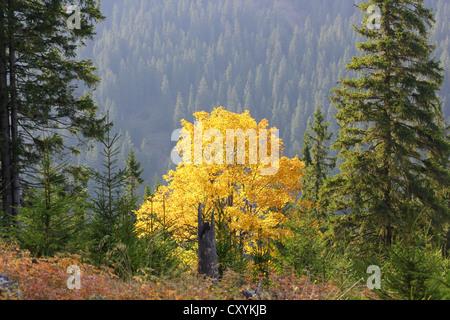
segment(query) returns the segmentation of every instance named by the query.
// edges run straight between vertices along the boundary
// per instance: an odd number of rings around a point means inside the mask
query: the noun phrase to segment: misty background
[[[133,148],[144,169],[142,176],[152,187],[170,169],[176,168],[170,159],[170,153],[176,142],[171,141],[171,131],[181,127],[180,120],[193,121],[193,113],[197,111],[210,111],[222,105],[227,110],[240,113],[246,110],[258,121],[268,118],[270,127],[277,126],[284,143],[284,155],[291,157],[301,153],[303,135],[316,105],[320,106],[331,125],[330,130],[336,134],[338,128],[334,118],[335,109],[330,105],[330,89],[335,88],[340,77],[347,77],[345,66],[357,52],[356,45],[359,40],[352,27],[361,25],[364,15],[354,6],[362,1],[350,0],[324,0],[316,1],[294,0],[108,0],[102,2],[102,10],[107,19],[98,25],[96,38],[80,51],[80,58],[93,60],[102,81],[93,94],[102,114],[108,112],[114,124],[114,131],[122,134],[118,163],[124,164],[129,151]],[[449,44],[450,28],[447,22],[450,15],[450,3],[445,0],[428,0],[425,5],[436,10],[436,26],[431,32],[431,42],[440,44],[435,49],[435,56],[446,70],[446,81],[441,90],[444,114],[448,118],[450,111],[450,63]],[[77,157],[76,162],[97,169],[101,166],[100,145],[94,145]]]

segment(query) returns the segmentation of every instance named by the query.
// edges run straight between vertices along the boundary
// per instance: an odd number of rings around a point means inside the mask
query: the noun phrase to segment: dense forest
[[[173,130],[181,127],[180,119],[192,120],[194,111],[210,111],[221,106],[234,113],[248,110],[255,119],[268,119],[270,124],[279,128],[288,155],[301,154],[303,135],[317,105],[321,107],[333,133],[338,129],[329,97],[339,78],[345,76],[345,67],[352,57],[358,54],[356,47],[359,37],[351,25],[360,26],[363,17],[353,1],[344,0],[320,1],[167,1],[108,1],[101,5],[108,19],[98,25],[96,40],[88,44],[80,56],[92,59],[102,80],[94,94],[94,98],[104,112],[109,111],[112,120],[123,136],[120,156],[123,163],[130,148],[134,148],[137,157],[144,167],[144,177],[153,185],[171,167],[170,152],[174,145],[169,136]],[[430,42],[438,45],[433,55],[440,59],[444,67],[450,63],[448,40],[449,27],[445,21],[450,9],[447,1],[430,1],[425,4],[436,10],[436,26],[431,30]],[[79,158],[79,163],[86,163],[94,167],[99,167],[97,148]],[[446,81],[440,93],[443,103],[443,112],[447,118],[450,114],[447,99],[450,94],[450,87]],[[448,82],[449,68],[445,67]]]
[[[449,3],[444,0],[320,0],[165,0],[79,0],[74,7],[62,0],[4,0],[0,2],[0,136],[1,149],[0,274],[8,274],[18,285],[18,293],[0,284],[0,298],[61,299],[450,299],[449,127],[450,103]],[[76,291],[66,282],[68,266],[80,267],[85,276]],[[229,143],[230,129],[236,136]]]

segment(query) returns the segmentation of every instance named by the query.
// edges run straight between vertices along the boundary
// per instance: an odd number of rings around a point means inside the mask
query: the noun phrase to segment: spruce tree
[[[117,161],[117,157],[120,151],[118,144],[120,137],[117,133],[111,137],[109,128],[101,141],[103,149],[100,153],[104,160],[102,163],[103,171],[101,172],[95,170],[91,170],[92,177],[95,183],[95,191],[96,197],[92,200],[94,208],[92,220],[89,227],[90,231],[91,251],[92,258],[100,263],[105,257],[107,252],[113,249],[116,244],[120,242],[120,224],[124,207],[126,207],[124,199],[124,194],[126,174],[126,170],[118,167]],[[108,127],[110,125],[108,116]]]
[[[85,168],[72,166],[66,161],[57,162],[49,152],[44,152],[42,164],[35,169],[34,187],[25,188],[23,198],[23,205],[17,217],[17,226],[11,234],[15,234],[22,247],[29,250],[36,256],[48,256],[59,252],[68,251],[74,252],[83,248],[88,212],[90,205],[87,200],[89,196],[87,189],[88,176]]]
[[[177,128],[180,124],[181,119],[182,119],[185,112],[186,112],[183,100],[182,94],[179,91],[177,95],[176,103],[173,116],[173,124],[174,128]]]
[[[13,226],[21,203],[20,195],[25,183],[33,173],[34,167],[43,162],[43,142],[39,135],[43,129],[52,128],[53,138],[48,146],[51,151],[75,151],[64,138],[69,135],[82,141],[86,138],[100,139],[104,129],[104,121],[96,116],[97,107],[89,94],[79,95],[78,85],[83,85],[87,90],[92,89],[99,81],[91,61],[76,59],[77,49],[93,38],[95,23],[103,19],[98,3],[94,0],[84,0],[78,2],[80,25],[73,29],[68,28],[68,21],[72,16],[64,10],[63,0],[45,1],[1,0],[0,5],[0,112],[1,177],[2,185],[1,189],[2,203],[6,225]]]
[[[333,211],[348,214],[345,220],[364,242],[391,244],[395,236],[400,236],[405,225],[410,225],[422,212],[435,221],[448,221],[449,215],[448,203],[439,194],[438,186],[448,190],[449,184],[448,164],[450,145],[445,136],[445,129],[438,92],[443,82],[443,71],[438,60],[432,57],[434,46],[429,44],[429,28],[433,26],[434,16],[431,9],[425,8],[422,0],[377,0],[363,3],[358,7],[366,13],[371,5],[377,5],[381,10],[380,28],[374,28],[372,11],[366,15],[361,27],[354,27],[355,31],[367,41],[357,44],[363,55],[353,58],[347,66],[351,76],[340,80],[340,86],[334,90],[332,101],[338,112],[336,117],[341,128],[334,147],[339,150],[339,156],[344,160],[340,167],[340,174],[327,182],[324,195],[332,198]],[[440,223],[435,223],[434,227],[439,229]]]
[[[308,123],[308,127],[304,137],[304,146],[302,150],[302,160],[306,164],[303,187],[301,199],[310,201],[314,204],[318,205],[319,201],[321,187],[329,175],[330,171],[335,168],[336,158],[329,156],[330,147],[328,145],[333,133],[328,133],[329,123],[325,122],[323,114],[320,108],[316,106],[316,110],[314,114],[314,125]],[[316,213],[318,217],[320,209],[316,208]]]
[[[134,225],[136,221],[136,214],[132,211],[138,209],[138,205],[139,198],[138,191],[143,182],[142,175],[143,170],[139,161],[137,160],[133,149],[132,148],[126,159],[126,168],[124,174],[125,193],[122,197],[122,204],[120,216],[120,238],[123,243],[129,244],[132,239],[133,241],[136,235],[133,235],[134,229]]]
[[[137,193],[139,188],[143,183],[144,181],[141,176],[143,171],[141,167],[141,163],[137,160],[135,154],[134,149],[131,149],[126,159],[126,195],[131,205],[132,209],[136,209],[137,203],[139,198]]]

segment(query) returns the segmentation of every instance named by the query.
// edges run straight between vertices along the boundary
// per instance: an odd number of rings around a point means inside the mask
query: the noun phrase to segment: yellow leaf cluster
[[[302,187],[301,183],[303,175],[304,163],[299,160],[298,156],[292,159],[282,156],[282,139],[275,140],[279,148],[278,171],[271,175],[261,175],[261,169],[269,165],[259,160],[255,163],[249,162],[250,152],[246,152],[246,164],[226,164],[226,147],[224,143],[224,163],[195,163],[193,151],[191,163],[180,163],[174,171],[170,171],[164,178],[169,185],[159,188],[153,198],[148,200],[136,211],[137,219],[136,227],[141,237],[151,233],[158,227],[165,226],[174,232],[181,239],[195,239],[197,228],[197,210],[199,203],[203,203],[205,219],[209,219],[212,211],[216,213],[216,221],[226,221],[230,230],[243,241],[250,243],[255,240],[257,235],[266,239],[278,237],[281,231],[280,225],[284,222],[285,216],[282,211],[286,204],[295,202],[298,194]],[[267,130],[268,124],[267,120],[263,120],[258,124],[247,111],[241,114],[233,113],[219,108],[210,113],[198,112],[194,114],[196,121],[202,123],[202,133],[212,129],[220,131],[225,138],[228,129],[254,130],[259,133],[263,130]],[[183,129],[191,135],[191,139],[181,139],[176,146],[181,150],[188,147],[185,143],[190,142],[190,148],[194,149],[195,137],[195,124],[182,120]],[[202,151],[207,150],[214,141],[202,139]],[[250,137],[247,136],[245,146],[247,150],[250,145]],[[269,154],[271,151],[270,143],[267,143]],[[235,141],[234,152],[239,146]],[[268,132],[277,129],[272,127]]]

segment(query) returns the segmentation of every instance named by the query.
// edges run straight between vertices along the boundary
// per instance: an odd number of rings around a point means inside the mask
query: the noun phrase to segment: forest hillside
[[[288,156],[301,155],[303,135],[317,105],[322,108],[326,120],[331,123],[330,131],[337,132],[338,127],[334,117],[336,110],[330,105],[330,91],[345,74],[345,66],[357,53],[356,44],[360,39],[351,25],[360,26],[363,19],[362,13],[354,6],[362,1],[345,0],[299,1],[276,0],[222,1],[200,0],[161,1],[155,0],[109,0],[102,3],[102,10],[108,18],[97,26],[95,40],[82,50],[81,57],[92,59],[102,80],[93,95],[103,112],[109,111],[111,119],[122,136],[120,158],[122,163],[132,147],[144,168],[143,178],[152,185],[173,166],[170,160],[170,151],[176,144],[170,141],[172,131],[181,127],[180,119],[192,121],[194,111],[210,111],[221,106],[232,112],[250,111],[251,115],[259,121],[265,119],[278,128]],[[447,22],[450,6],[446,0],[430,0],[425,3],[437,11],[436,25],[431,31],[430,43],[436,43],[437,47],[433,54],[441,61],[446,71],[446,80],[440,93],[443,103],[443,114],[450,117],[450,64],[449,41],[450,27]],[[77,161],[97,168],[100,164],[99,147],[82,155]]]

